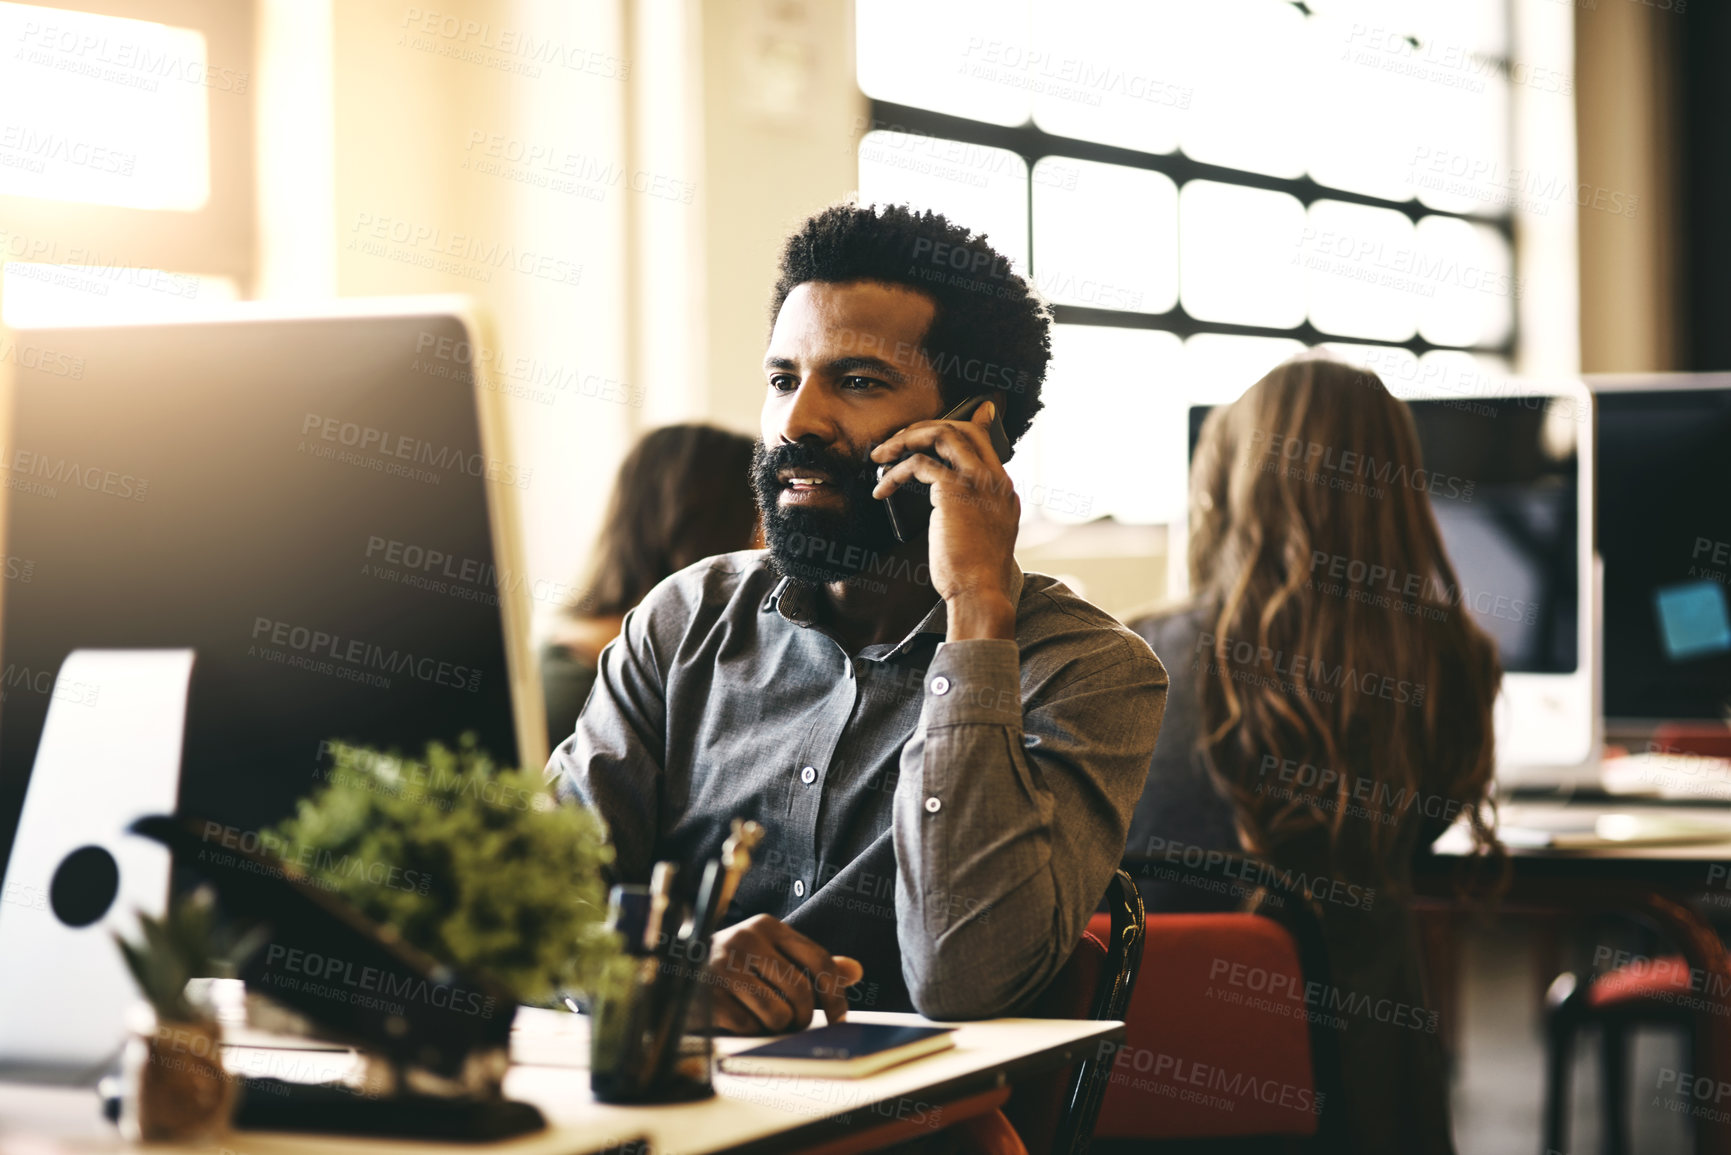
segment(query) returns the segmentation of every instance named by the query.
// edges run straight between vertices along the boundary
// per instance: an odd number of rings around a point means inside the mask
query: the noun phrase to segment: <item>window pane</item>
[[[177,315],[195,307],[238,299],[237,286],[232,279],[104,263],[66,265],[8,262],[0,267],[4,283],[3,323],[20,329],[116,320],[143,320]]]
[[[1410,338],[1416,330],[1420,303],[1436,287],[1417,274],[1413,223],[1407,216],[1394,210],[1327,200],[1315,202],[1308,212],[1309,221],[1299,253],[1307,275],[1307,295],[1310,321],[1328,333],[1396,341]]]
[[[1323,15],[1359,25],[1362,39],[1368,44],[1378,29],[1399,30],[1397,34],[1411,33],[1423,42],[1451,45],[1494,59],[1507,55],[1507,0],[1326,0],[1307,0],[1307,7]],[[1441,61],[1440,48],[1427,48],[1430,59]]]
[[[1510,117],[1508,84],[1501,76],[1492,74],[1470,86],[1435,93],[1427,109],[1430,115],[1426,139],[1415,145],[1411,162],[1416,193],[1426,206],[1448,211],[1502,214],[1520,200],[1520,187],[1529,175],[1511,167],[1508,130]]]
[[[1319,12],[1309,19],[1307,52],[1310,66],[1311,101],[1308,166],[1311,176],[1324,185],[1400,201],[1413,196],[1413,163],[1417,148],[1429,140],[1428,125],[1435,115],[1428,107],[1435,86],[1412,82],[1394,70],[1404,66],[1401,50],[1410,47],[1404,40],[1406,25],[1388,17],[1360,22]]]
[[[1154,313],[1170,310],[1177,300],[1177,186],[1162,173],[1048,156],[1037,163],[1033,173],[1035,285],[1053,303]]]
[[[888,132],[871,132],[861,141],[859,187],[861,203],[903,203],[941,213],[954,222],[988,235],[993,246],[1025,276],[1028,266],[1027,209],[1027,166],[1019,156],[1008,151],[934,137]]]
[[[1420,360],[1417,385],[1429,396],[1509,396],[1513,392],[1508,361],[1500,357],[1449,350],[1426,353]]]
[[[1029,70],[1035,123],[1047,132],[1160,154],[1174,151],[1193,96],[1192,70],[1184,66],[1183,55],[1190,46],[1177,34],[1186,8],[1173,0],[1036,0],[1033,12],[1033,41],[1043,52],[1043,61]]]
[[[878,99],[1004,125],[1024,124],[1030,116],[1029,84],[1040,76],[1040,62],[1030,50],[1028,0],[857,0],[857,76],[861,90]]]
[[[1278,364],[1304,351],[1305,346],[1296,339],[1255,337],[1203,333],[1192,337],[1185,342],[1182,378],[1189,402],[1199,404],[1219,404],[1231,402]]]
[[[1286,177],[1301,177],[1305,168],[1305,140],[1310,113],[1305,95],[1311,85],[1304,53],[1305,17],[1292,5],[1261,0],[1210,0],[1182,5],[1167,42],[1181,48],[1196,92],[1183,126],[1181,145],[1187,155],[1204,162]]]
[[[1320,183],[1402,201],[1420,192],[1427,203],[1454,211],[1487,207],[1486,189],[1508,176],[1508,91],[1501,35],[1490,35],[1484,11],[1501,5],[1391,4],[1376,0],[1324,3],[1310,24],[1310,52],[1317,84],[1309,171]],[[1457,168],[1470,174],[1474,188],[1456,188],[1446,174]]]
[[[1416,228],[1418,258],[1436,292],[1421,303],[1419,332],[1433,343],[1457,345],[1496,345],[1507,339],[1512,327],[1514,302],[1521,290],[1521,282],[1512,274],[1512,256],[1505,238],[1492,228],[1446,217],[1425,217]]]
[[[1170,332],[1059,324],[1052,329],[1053,359],[1041,395],[1044,405],[1023,445],[1033,450],[1025,455],[1021,446],[1009,466],[1025,506],[1047,520],[1076,522],[1109,515],[1126,522],[1153,523],[1167,520],[1174,497],[1158,466],[1165,456],[1154,450],[1149,437],[1182,428],[1175,404],[1180,341]],[[1184,499],[1181,490],[1175,497],[1180,509]]]
[[[1305,314],[1304,268],[1294,259],[1301,244],[1306,221],[1303,205],[1289,194],[1206,181],[1191,181],[1179,192],[1180,260],[1182,294],[1186,311],[1202,320],[1291,328],[1303,322]]]
[[[1397,347],[1359,344],[1330,341],[1318,348],[1338,360],[1374,372],[1391,391],[1396,384],[1402,382],[1411,383],[1417,380],[1420,372],[1418,356],[1409,350]]]
[[[0,193],[152,209],[193,210],[205,204],[209,190],[207,87],[244,94],[247,76],[207,65],[204,37],[195,31],[146,22],[43,7],[0,2],[0,44],[5,44],[5,63],[0,68]]]

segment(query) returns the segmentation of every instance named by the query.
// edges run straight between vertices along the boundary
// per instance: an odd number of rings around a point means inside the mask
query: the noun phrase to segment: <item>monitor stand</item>
[[[195,654],[189,650],[77,650],[59,668],[0,897],[0,990],[28,995],[0,998],[0,1078],[95,1084],[126,1040],[125,1012],[141,998],[112,937],[138,935],[137,912],[161,916],[167,903],[171,865],[167,848],[127,831],[134,818],[173,811],[177,804],[189,682]]]

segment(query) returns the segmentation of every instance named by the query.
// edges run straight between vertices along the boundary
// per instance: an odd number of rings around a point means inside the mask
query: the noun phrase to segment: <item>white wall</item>
[[[782,238],[803,216],[850,193],[856,180],[853,152],[866,107],[853,82],[851,4],[823,0],[460,0],[419,7],[377,0],[261,0],[259,171],[270,186],[260,197],[260,295],[278,298],[452,292],[472,294],[491,313],[504,361],[563,378],[565,389],[532,383],[510,399],[511,455],[535,473],[521,496],[529,578],[571,585],[583,567],[618,461],[641,429],[678,420],[711,420],[745,431],[756,431],[768,295]],[[417,264],[436,247],[504,244],[583,267],[577,284],[447,259],[444,270]],[[534,606],[537,636],[557,607],[551,597]],[[362,251],[382,227],[385,253]]]

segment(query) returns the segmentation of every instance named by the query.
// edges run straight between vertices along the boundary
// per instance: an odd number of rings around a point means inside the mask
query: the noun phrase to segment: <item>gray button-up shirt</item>
[[[573,734],[554,751],[547,772],[562,796],[596,805],[610,826],[621,880],[643,883],[657,859],[674,859],[688,870],[717,853],[734,816],[756,819],[769,831],[725,921],[766,913],[865,966],[865,981],[849,995],[858,1006],[961,1019],[1001,1015],[1025,1005],[1053,978],[1076,945],[1121,856],[1164,711],[1167,675],[1143,639],[1048,576],[1025,573],[1018,597],[1016,639],[944,642],[948,620],[941,600],[901,642],[849,651],[813,620],[801,586],[778,580],[761,550],[711,557],[668,578],[625,618],[622,635],[601,654],[599,677]]]

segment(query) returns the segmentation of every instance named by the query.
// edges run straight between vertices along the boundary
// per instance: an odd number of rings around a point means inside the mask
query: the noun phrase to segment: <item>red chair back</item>
[[[1144,1140],[1244,1136],[1313,1136],[1318,1132],[1323,1101],[1313,1067],[1309,1012],[1319,1009],[1306,1002],[1306,981],[1297,946],[1285,926],[1254,913],[1154,914],[1146,919],[1146,950],[1128,1009],[1126,1046],[1114,1056],[1105,1100],[1095,1127],[1095,1138]]]

